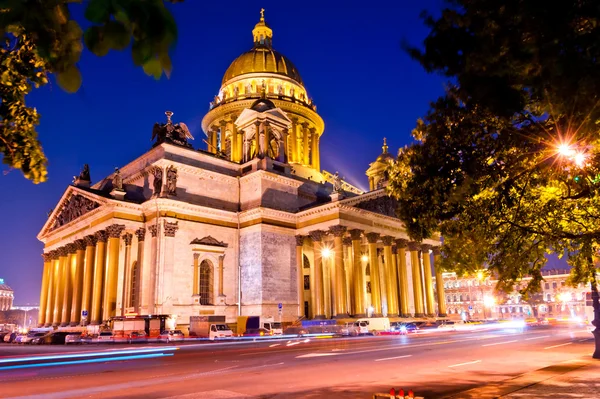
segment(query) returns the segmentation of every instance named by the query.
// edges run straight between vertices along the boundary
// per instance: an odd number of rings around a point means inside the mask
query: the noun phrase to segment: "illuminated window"
[[[137,306],[136,305],[136,300],[138,293],[138,289],[139,285],[137,279],[137,261],[134,261],[134,262],[131,268],[130,275],[130,282],[129,303],[129,307]]]
[[[308,268],[309,270],[310,266],[310,262],[307,256],[304,253],[303,258],[303,268]]]
[[[545,289],[549,289],[550,287],[549,283],[545,283]]]
[[[310,288],[310,276],[306,275],[302,277],[304,277],[304,290],[309,290]]]
[[[555,289],[557,288],[557,283],[555,282],[552,283],[552,288]]]
[[[370,264],[367,264],[366,267],[365,271],[365,275],[370,276]]]
[[[371,291],[371,285],[370,281],[366,283],[366,289],[367,293],[369,293],[370,295]]]
[[[211,262],[207,260],[203,260],[200,266],[200,278],[199,285],[200,305],[213,305],[213,266]]]

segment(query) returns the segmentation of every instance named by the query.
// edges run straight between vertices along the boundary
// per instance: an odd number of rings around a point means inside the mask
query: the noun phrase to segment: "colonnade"
[[[311,317],[317,319],[329,317],[344,318],[349,316],[363,317],[369,314],[373,316],[402,317],[446,316],[446,307],[443,283],[440,269],[434,266],[439,263],[440,252],[438,247],[388,236],[382,236],[378,233],[354,229],[348,230],[346,226],[336,225],[330,227],[328,231],[320,230],[311,231],[307,236],[296,236],[296,256],[298,271],[299,316],[304,316],[304,286],[299,282],[303,280],[303,255],[312,256],[310,272],[310,287]],[[432,267],[436,270],[437,310],[434,297]],[[367,284],[367,264],[369,269],[369,284]],[[412,278],[409,282],[409,271]]]
[[[82,324],[100,324],[116,315],[118,277],[121,237],[125,244],[125,271],[126,277],[131,249],[132,234],[122,234],[125,229],[125,225],[113,224],[104,229],[43,254],[44,263],[40,301],[38,326],[74,326]],[[145,228],[139,228],[135,233],[138,238],[138,257],[142,257]],[[135,273],[140,273],[139,265]],[[124,281],[126,285],[127,277]]]
[[[320,139],[316,129],[312,127],[306,122],[301,122],[297,117],[293,117],[291,125],[289,129],[282,132],[282,141],[283,147],[280,152],[281,160],[283,162],[295,163],[304,165],[320,171],[320,157],[319,153]],[[230,120],[221,120],[218,124],[214,124],[207,133],[208,151],[212,153],[216,154],[219,150],[228,154],[228,160],[239,163],[248,161],[249,154],[248,144],[244,142],[244,131],[238,129],[235,123],[238,115],[231,115]],[[258,133],[255,138],[257,142],[254,147],[258,149],[267,149],[269,145],[258,141]],[[268,132],[263,137],[269,138]]]

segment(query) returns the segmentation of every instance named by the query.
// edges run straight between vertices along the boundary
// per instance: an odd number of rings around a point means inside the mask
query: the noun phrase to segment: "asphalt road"
[[[12,370],[0,370],[0,397],[48,399],[71,398],[167,398],[171,399],[230,398],[371,398],[374,392],[388,392],[391,387],[413,389],[416,395],[436,398],[511,377],[591,353],[594,349],[591,333],[581,329],[539,328],[523,332],[510,331],[451,332],[435,334],[324,339],[316,338],[228,344],[182,344],[168,356],[152,358],[84,364],[73,364]],[[5,344],[0,346],[0,356],[29,356],[33,353],[121,350],[132,346],[87,345],[80,347],[31,347]],[[163,344],[135,345],[136,350],[167,346]]]

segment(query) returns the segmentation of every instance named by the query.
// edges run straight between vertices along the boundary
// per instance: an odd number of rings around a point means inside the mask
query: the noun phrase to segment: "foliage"
[[[0,30],[3,40],[0,50],[0,91],[2,103],[0,107],[0,151],[3,155],[3,162],[11,168],[21,169],[25,176],[36,184],[47,179],[46,160],[35,129],[39,122],[39,116],[35,109],[26,106],[25,97],[31,90],[47,83],[49,74],[55,74],[57,84],[67,92],[76,92],[82,84],[82,77],[77,64],[85,45],[94,55],[105,56],[111,49],[120,50],[130,48],[134,64],[142,67],[145,73],[159,79],[163,72],[169,77],[172,68],[169,51],[178,36],[175,22],[164,1],[175,3],[182,0],[91,0],[86,3],[85,18],[94,25],[88,27],[84,33],[78,22],[71,17],[70,8],[83,1],[69,0],[1,0],[0,5]]]
[[[406,45],[406,49],[427,71],[440,73],[449,79],[448,91],[435,102],[413,132],[414,144],[401,150],[390,172],[389,192],[399,200],[398,216],[405,222],[411,238],[420,240],[440,231],[444,238],[442,265],[447,269],[462,272],[475,269],[484,264],[500,278],[499,288],[508,290],[526,274],[534,278],[522,294],[534,293],[542,280],[541,271],[548,253],[566,256],[573,267],[572,281],[589,283],[594,277],[594,257],[600,246],[600,180],[600,107],[600,6],[593,0],[543,2],[532,0],[452,0],[438,19],[425,15],[425,22],[431,30],[422,50]],[[560,143],[571,143],[570,151],[557,151]]]

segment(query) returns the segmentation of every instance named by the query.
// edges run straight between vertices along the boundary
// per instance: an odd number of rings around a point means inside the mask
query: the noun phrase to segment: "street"
[[[52,399],[78,397],[99,398],[248,398],[252,397],[311,398],[331,397],[342,398],[370,398],[374,392],[387,392],[391,387],[415,390],[415,395],[435,398],[511,377],[591,353],[593,349],[593,341],[590,333],[582,329],[554,328],[547,327],[520,331],[503,330],[471,332],[454,332],[404,336],[390,336],[343,338],[323,338],[272,340],[250,343],[210,343],[167,345],[179,348],[160,357],[97,363],[54,366],[0,371],[0,396],[4,398],[39,398]],[[33,347],[4,344],[0,348],[1,360],[8,356],[89,351],[122,350],[132,345],[91,345],[64,348],[53,346]],[[137,351],[168,344],[147,344],[134,347]]]

